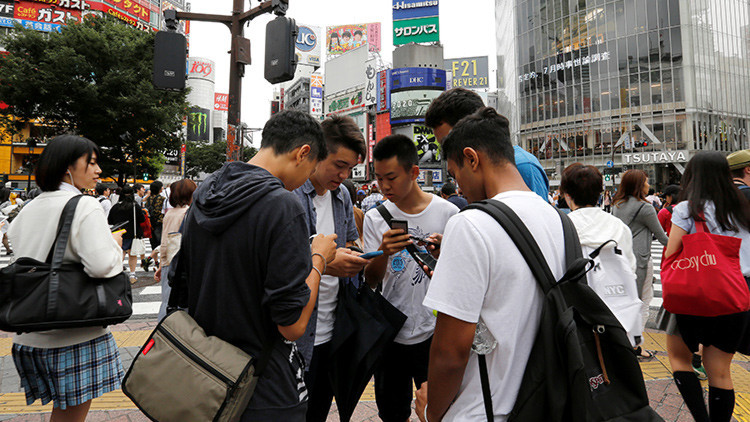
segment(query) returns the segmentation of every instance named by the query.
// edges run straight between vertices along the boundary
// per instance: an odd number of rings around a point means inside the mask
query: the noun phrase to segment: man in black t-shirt
[[[738,187],[748,200],[750,200],[750,150],[742,150],[731,154],[727,157],[732,175],[734,184]]]
[[[275,114],[263,128],[261,149],[248,163],[230,162],[211,175],[194,194],[194,200],[184,222],[184,235],[180,259],[186,262],[189,313],[208,335],[217,336],[261,360],[264,345],[274,344],[267,364],[241,421],[301,421],[305,419],[308,393],[304,381],[304,364],[294,343],[304,333],[316,302],[321,275],[336,253],[335,235],[315,237],[310,244],[305,212],[293,191],[304,183],[328,154],[320,124],[308,114],[293,111]]]

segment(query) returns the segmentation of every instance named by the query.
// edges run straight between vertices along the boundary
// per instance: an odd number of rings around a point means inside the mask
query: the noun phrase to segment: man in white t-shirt
[[[477,356],[472,350],[477,326],[485,329],[483,345],[490,350],[486,355],[494,421],[504,421],[514,406],[528,359],[538,330],[543,300],[543,294],[521,254],[505,231],[490,215],[478,210],[466,210],[449,220],[441,246],[441,252],[424,305],[438,312],[429,365],[429,380],[417,393],[416,413],[422,421],[486,421],[486,417]],[[564,273],[564,248],[562,224],[558,213],[540,196],[529,190],[515,165],[513,147],[510,140],[508,120],[489,108],[484,108],[458,122],[443,142],[443,157],[447,158],[448,170],[461,186],[469,202],[491,198],[501,201],[515,211],[535,238],[555,277],[559,279]]]
[[[383,204],[394,219],[408,221],[408,233],[390,227],[376,208],[367,212],[364,219],[363,236],[365,253],[382,249],[385,254],[371,260],[365,269],[365,280],[373,289],[382,283],[382,295],[392,304],[407,316],[407,320],[393,342],[385,348],[380,367],[375,374],[375,394],[380,418],[386,422],[403,422],[409,419],[414,385],[418,386],[427,379],[427,367],[435,320],[430,309],[421,305],[431,281],[405,248],[411,242],[409,235],[421,238],[442,233],[448,220],[459,211],[456,206],[440,197],[423,192],[416,181],[419,174],[417,150],[412,140],[402,135],[392,135],[384,138],[376,145],[373,151],[375,174],[382,192],[388,200]]]
[[[306,183],[294,191],[305,210],[308,228],[311,234],[337,235],[337,250],[336,259],[327,265],[320,283],[317,302],[305,333],[296,343],[306,363],[305,383],[309,393],[306,422],[323,422],[327,420],[334,393],[329,378],[331,341],[334,329],[340,282],[348,282],[347,278],[356,276],[368,262],[349,249],[359,237],[353,215],[353,207],[348,189],[341,187],[342,182],[348,178],[352,169],[366,153],[364,138],[354,120],[349,117],[332,116],[321,123],[329,154],[327,158],[319,163],[315,172]]]

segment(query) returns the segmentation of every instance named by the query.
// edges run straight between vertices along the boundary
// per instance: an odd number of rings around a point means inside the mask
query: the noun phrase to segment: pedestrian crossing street
[[[159,284],[143,287],[138,287],[133,289],[133,319],[151,319],[156,318],[161,304],[161,299],[162,290]],[[660,269],[663,247],[658,241],[654,241],[652,247],[652,255],[654,266],[654,298],[650,304],[650,308],[657,309],[662,305],[662,292],[660,276]],[[149,272],[145,272],[141,266],[140,257],[138,258],[136,273],[140,280],[144,277],[152,277],[155,270],[152,266]],[[11,257],[3,254],[0,258],[0,268],[7,266],[10,262]],[[146,242],[146,256],[150,255],[152,250],[148,241]],[[128,271],[128,263],[125,258],[123,265],[125,271]]]

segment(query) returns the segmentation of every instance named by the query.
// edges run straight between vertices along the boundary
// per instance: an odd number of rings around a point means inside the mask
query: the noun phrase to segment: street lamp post
[[[240,122],[242,77],[244,76],[245,66],[251,63],[250,46],[250,40],[244,37],[244,26],[250,21],[256,17],[272,11],[279,15],[284,15],[288,7],[288,0],[274,0],[264,1],[259,5],[249,10],[244,11],[244,0],[233,0],[232,15],[205,14],[177,11],[165,11],[165,18],[169,23],[170,19],[221,23],[225,24],[231,30],[230,69],[228,104],[227,154],[227,161],[234,161],[240,158],[242,139],[240,132]]]

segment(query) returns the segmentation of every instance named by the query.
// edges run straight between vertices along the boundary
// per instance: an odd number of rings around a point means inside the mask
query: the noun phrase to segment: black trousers
[[[333,392],[329,377],[330,363],[330,355],[331,343],[328,342],[314,347],[312,358],[310,364],[309,369],[305,374],[305,382],[308,392],[308,406],[306,416],[306,422],[326,422],[333,398]]]
[[[411,406],[413,395],[413,386],[419,388],[421,384],[427,381],[429,354],[432,337],[421,343],[410,345],[391,343],[385,350],[381,364],[375,374],[375,395],[380,418],[385,422],[405,422],[411,415]]]
[[[159,225],[152,225],[152,238],[151,236],[150,241],[152,248],[152,250],[156,248],[161,244],[162,231],[163,225],[161,224],[157,224]]]

